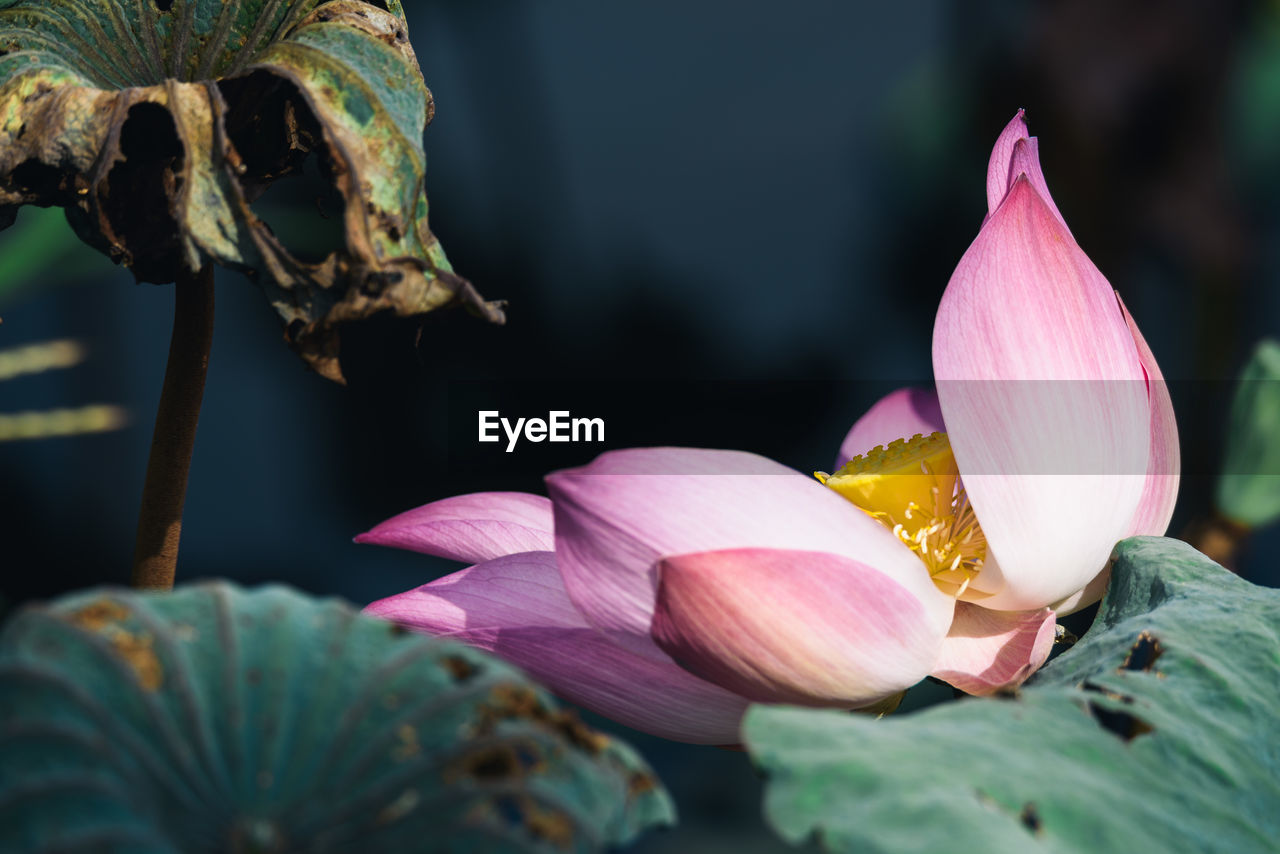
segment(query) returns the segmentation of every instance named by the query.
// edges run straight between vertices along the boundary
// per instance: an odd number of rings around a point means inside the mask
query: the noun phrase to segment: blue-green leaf
[[[1260,527],[1280,519],[1280,342],[1264,340],[1258,344],[1240,377],[1231,409],[1223,471],[1218,481],[1215,499],[1219,511],[1230,520],[1249,527]]]
[[[1280,591],[1258,587],[1231,574],[1181,542],[1160,538],[1135,538],[1119,543],[1110,586],[1093,627],[1077,645],[1045,668],[1016,697],[967,699],[880,721],[835,712],[759,706],[749,712],[744,731],[751,754],[769,775],[766,809],[769,822],[789,841],[816,834],[829,850],[843,852],[934,852],[992,854],[1034,852],[1275,852],[1280,824]]]
[[[171,594],[96,590],[21,611],[8,622],[0,644],[0,851],[239,852],[587,852],[627,842],[648,826],[672,821],[671,801],[645,765],[628,747],[588,729],[510,668],[465,646],[408,634],[336,600],[318,600],[278,586],[247,592],[222,583],[187,587]]]

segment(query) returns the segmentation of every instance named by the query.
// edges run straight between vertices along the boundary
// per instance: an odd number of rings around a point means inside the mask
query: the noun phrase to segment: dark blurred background
[[[423,583],[454,568],[423,556],[354,545],[350,538],[392,514],[453,493],[497,489],[537,490],[547,469],[588,462],[599,446],[476,445],[476,408],[527,416],[565,407],[578,415],[608,414],[608,446],[675,444],[750,449],[804,470],[827,467],[849,423],[894,385],[929,382],[931,328],[940,292],[985,215],[985,168],[991,144],[1018,107],[1025,107],[1053,195],[1081,245],[1122,295],[1174,386],[1186,470],[1173,535],[1207,511],[1226,413],[1197,397],[1226,387],[1258,337],[1280,335],[1280,8],[1275,2],[1010,2],[855,4],[830,2],[703,4],[405,0],[413,42],[438,109],[426,136],[433,226],[456,268],[488,298],[510,300],[508,326],[494,328],[460,312],[439,313],[422,324],[377,321],[345,332],[345,389],[312,375],[283,344],[275,314],[247,280],[219,270],[216,338],[186,507],[179,578],[226,576],[248,584],[274,580],[364,603]],[[26,209],[0,242],[0,349],[55,338],[79,338],[90,350],[82,366],[0,383],[0,413],[111,402],[130,412],[127,429],[86,437],[0,443],[0,589],[10,604],[91,584],[127,582],[137,508],[170,329],[173,288],[142,285],[76,241],[58,211]],[[685,823],[640,845],[642,851],[781,851],[759,820],[759,786],[742,754],[669,744],[593,719],[636,743],[674,789]],[[1239,555],[1239,572],[1258,583],[1280,584],[1276,530],[1258,534]],[[307,215],[280,205],[281,229]]]

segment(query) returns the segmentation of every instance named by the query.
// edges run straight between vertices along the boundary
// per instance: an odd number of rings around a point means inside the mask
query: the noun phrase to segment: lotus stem
[[[174,324],[161,396],[156,417],[140,509],[131,582],[134,588],[169,589],[173,587],[189,468],[204,389],[213,331],[214,287],[213,264],[207,264],[197,272],[184,270],[176,281]]]

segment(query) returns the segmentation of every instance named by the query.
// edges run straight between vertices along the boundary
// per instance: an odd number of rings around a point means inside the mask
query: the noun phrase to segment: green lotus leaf
[[[247,592],[227,583],[188,586],[170,594],[95,590],[17,612],[0,638],[0,850],[31,852],[510,852],[588,852],[627,842],[648,826],[672,821],[672,802],[631,748],[588,729],[508,666],[460,644],[413,635],[334,600],[320,600],[277,586]]]
[[[285,323],[287,341],[321,374],[340,382],[338,326],[382,311],[410,317],[456,302],[498,323],[503,312],[455,274],[428,225],[422,133],[434,106],[413,52],[400,3],[330,0],[0,0],[0,227],[11,224],[21,204],[61,205],[79,237],[131,269],[139,281],[166,283],[211,261],[243,271],[258,282]],[[321,179],[334,199],[342,237],[319,258],[304,258],[289,250],[251,206],[272,183],[302,173],[312,154]]]
[[[1258,344],[1241,374],[1231,407],[1223,470],[1216,487],[1215,502],[1219,512],[1231,521],[1249,528],[1263,527],[1280,519],[1280,342],[1266,338]]]
[[[1111,584],[1093,626],[1079,643],[1048,665],[1017,694],[1001,698],[969,698],[878,721],[835,712],[756,706],[744,724],[748,749],[769,776],[765,810],[773,828],[790,841],[817,835],[829,851],[1021,854],[1028,852],[1274,852],[1280,829],[1280,591],[1249,584],[1177,540],[1141,537],[1117,545]]]

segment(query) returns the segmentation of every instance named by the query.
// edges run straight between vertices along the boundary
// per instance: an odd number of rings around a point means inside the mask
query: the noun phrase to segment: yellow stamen
[[[835,474],[815,473],[817,478],[884,525],[926,565],[936,585],[951,596],[973,599],[983,595],[970,585],[980,573],[987,552],[986,541],[960,481],[955,459],[945,433],[935,432],[928,436],[918,434],[909,439],[899,439],[854,458]]]

